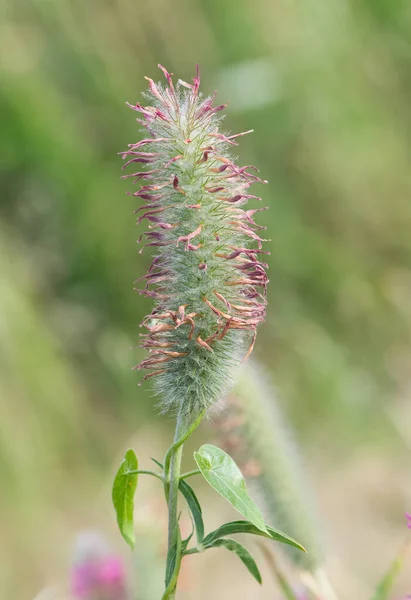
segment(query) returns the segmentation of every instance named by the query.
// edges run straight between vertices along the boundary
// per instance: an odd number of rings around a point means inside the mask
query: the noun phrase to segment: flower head
[[[406,512],[405,515],[407,522],[407,526],[410,530],[411,528],[411,513]]]
[[[71,587],[74,598],[80,600],[126,600],[127,595],[126,588],[126,577],[124,565],[120,557],[110,554],[104,539],[96,532],[83,532],[76,541],[76,552],[75,561],[71,571]]]
[[[174,85],[171,74],[159,64],[168,84],[163,86],[148,78],[150,106],[128,105],[142,116],[137,121],[149,132],[145,138],[129,147],[122,155],[126,162],[124,166],[143,164],[148,169],[123,176],[133,178],[135,183],[147,180],[134,195],[144,201],[144,205],[137,209],[137,223],[148,221],[148,231],[138,240],[157,251],[146,275],[141,278],[146,287],[139,293],[154,299],[155,307],[141,325],[148,331],[142,336],[142,345],[150,355],[135,368],[150,370],[144,379],[155,376],[156,387],[164,410],[182,411],[193,414],[209,407],[226,392],[231,368],[250,354],[254,344],[257,327],[265,319],[267,275],[261,256],[269,253],[263,251],[260,231],[265,228],[255,223],[254,214],[264,208],[243,209],[249,199],[261,200],[247,191],[253,182],[267,183],[257,176],[253,166],[238,167],[229,152],[243,133],[228,136],[219,130],[220,114],[226,105],[213,106],[215,96],[203,98],[199,92],[200,76],[198,68],[192,84],[180,80]]]

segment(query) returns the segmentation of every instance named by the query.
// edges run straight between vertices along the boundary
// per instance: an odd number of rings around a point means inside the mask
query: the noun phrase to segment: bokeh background
[[[328,544],[330,578],[343,599],[367,598],[407,533],[403,514],[410,507],[411,377],[411,179],[411,4],[406,0],[307,0],[303,2],[284,0],[3,0],[0,4],[1,205],[0,210],[0,598],[31,600],[41,589],[64,582],[75,533],[84,528],[99,528],[129,561],[128,553],[117,533],[110,501],[110,483],[122,454],[132,442],[146,467],[152,454],[161,457],[172,436],[172,420],[157,415],[149,385],[138,388],[138,376],[130,369],[140,358],[138,326],[150,303],[133,291],[133,281],[144,273],[150,254],[138,255],[133,199],[125,195],[128,183],[120,180],[121,159],[116,154],[141,136],[133,114],[123,102],[140,100],[147,76],[160,80],[159,62],[187,81],[193,76],[196,62],[201,64],[203,93],[218,89],[219,101],[231,100],[224,126],[235,132],[253,128],[255,133],[242,139],[238,152],[241,164],[256,164],[269,185],[260,190],[270,210],[260,217],[269,231],[269,311],[266,325],[261,328],[254,357],[266,368],[280,393],[282,406],[296,434],[318,504]],[[229,575],[209,576],[222,562],[218,554],[197,558],[185,582],[187,598],[232,598],[229,577],[234,577],[239,598],[276,598],[270,582],[261,591],[231,555],[225,558]],[[146,529],[140,543],[151,543],[150,518],[157,529],[161,491],[143,482],[139,516]],[[410,561],[398,586],[398,594],[411,593]],[[195,442],[212,438],[212,425],[204,425]],[[217,500],[212,516],[218,524],[221,505]]]

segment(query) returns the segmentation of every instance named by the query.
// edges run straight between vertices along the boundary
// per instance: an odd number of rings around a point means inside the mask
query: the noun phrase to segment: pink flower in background
[[[306,591],[302,590],[297,590],[295,593],[296,600],[309,600],[309,597]]]
[[[125,578],[124,568],[123,564],[119,558],[115,556],[105,558],[100,566],[100,570],[99,574],[100,578],[100,582],[106,584],[118,584],[123,582]]]
[[[411,528],[411,513],[406,512],[405,515],[407,521],[407,525],[410,530]]]
[[[76,542],[74,563],[71,572],[71,592],[75,600],[127,600],[125,569],[122,560],[117,556],[110,554],[104,538],[97,533],[87,532],[79,535]]]

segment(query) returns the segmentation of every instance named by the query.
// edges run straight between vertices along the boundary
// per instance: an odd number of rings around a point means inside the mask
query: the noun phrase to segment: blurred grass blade
[[[268,534],[255,527],[251,522],[239,520],[227,523],[223,525],[214,531],[207,535],[203,542],[204,545],[212,545],[217,539],[237,533],[246,533],[260,536],[293,546],[303,551],[305,551],[304,547],[299,544],[299,543],[288,536],[277,530],[268,526],[266,527]]]
[[[371,600],[389,600],[390,593],[393,587],[394,583],[400,572],[403,566],[404,559],[410,544],[407,542],[400,550],[397,556],[391,565],[389,569],[380,582],[377,587],[373,596]]]
[[[263,553],[276,579],[278,584],[281,589],[286,600],[299,600],[288,582],[286,576],[278,566],[273,553],[264,543],[260,543],[259,546]]]
[[[253,577],[261,584],[262,580],[260,572],[254,559],[246,548],[241,544],[234,540],[228,539],[220,539],[216,540],[210,548],[219,547],[224,547],[230,551],[236,553]]]
[[[194,455],[195,460],[202,474],[208,483],[234,507],[241,514],[254,524],[261,531],[268,533],[264,521],[262,514],[248,493],[244,478],[240,470],[232,458],[225,452],[219,448],[210,444],[204,444]]]
[[[128,449],[114,480],[112,492],[112,499],[116,513],[118,525],[121,533],[126,542],[134,550],[135,540],[134,523],[133,519],[134,511],[134,495],[137,487],[138,475],[136,472],[138,468],[138,460],[133,449]]]

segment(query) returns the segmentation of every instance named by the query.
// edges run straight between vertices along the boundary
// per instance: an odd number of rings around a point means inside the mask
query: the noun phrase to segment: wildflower
[[[85,532],[79,536],[76,545],[76,558],[71,573],[71,587],[73,596],[77,600],[126,600],[127,596],[126,589],[126,579],[124,566],[122,561],[118,556],[110,554],[102,537],[92,532]]]
[[[407,526],[410,530],[411,528],[411,513],[406,512],[405,515],[407,522]]]
[[[230,149],[237,144],[237,139],[248,132],[232,135],[219,132],[220,114],[226,105],[214,106],[215,96],[203,98],[199,92],[200,76],[198,68],[192,84],[179,80],[175,87],[170,73],[160,65],[168,84],[163,86],[148,78],[150,106],[145,107],[138,103],[129,106],[142,116],[137,120],[148,132],[144,139],[129,146],[122,155],[126,162],[124,167],[142,163],[148,170],[125,175],[136,183],[144,179],[148,182],[133,194],[145,203],[135,211],[138,215],[137,223],[148,221],[148,232],[141,236],[144,246],[155,248],[156,252],[148,272],[140,279],[146,284],[140,293],[155,300],[155,308],[141,323],[147,331],[142,337],[142,345],[150,354],[136,368],[150,371],[144,378],[154,377],[156,389],[162,399],[162,409],[194,415],[209,407],[226,393],[232,367],[250,354],[255,342],[257,327],[265,318],[266,306],[267,266],[260,258],[264,254],[260,232],[265,228],[256,224],[253,218],[255,213],[264,209],[243,210],[243,206],[251,199],[261,200],[247,191],[253,182],[267,183],[257,176],[253,166],[237,167],[230,154]]]

